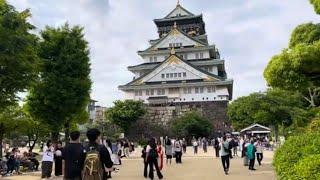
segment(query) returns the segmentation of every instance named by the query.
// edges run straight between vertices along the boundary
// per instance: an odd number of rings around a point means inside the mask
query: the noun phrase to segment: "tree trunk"
[[[275,125],[275,143],[278,142],[279,129],[278,125]]]
[[[71,124],[67,123],[65,125],[65,143],[67,144],[69,142],[70,130],[70,125]]]
[[[53,144],[56,144],[59,140],[59,132],[51,132],[51,139]]]
[[[3,149],[3,144],[4,130],[4,125],[2,122],[0,125],[0,158],[2,158],[3,154],[2,155]]]

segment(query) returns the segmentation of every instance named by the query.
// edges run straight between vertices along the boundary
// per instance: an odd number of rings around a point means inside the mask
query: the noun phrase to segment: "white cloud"
[[[86,39],[90,42],[92,70],[91,75],[93,81],[92,98],[98,100],[100,105],[111,105],[114,100],[124,98],[124,94],[117,89],[118,85],[128,83],[134,75],[127,71],[127,66],[138,64],[144,62],[135,52],[148,47],[148,40],[157,37],[156,27],[152,20],[156,18],[162,18],[175,7],[175,2],[171,0],[152,1],[142,0],[67,0],[57,0],[53,1],[47,0],[8,0],[20,10],[30,8],[33,15],[31,22],[41,29],[46,25],[57,26],[67,21],[71,24],[79,24],[85,27]],[[264,68],[271,57],[286,47],[292,30],[299,24],[310,21],[319,21],[319,17],[314,14],[312,7],[308,2],[299,0],[285,0],[279,1],[261,0],[257,1],[247,0],[242,1],[234,0],[221,0],[217,1],[205,0],[201,1],[181,0],[181,5],[195,14],[203,13],[206,24],[206,28],[210,43],[216,44],[225,60],[228,76],[234,79],[234,98],[256,91],[262,91],[266,89],[265,81],[262,75]]]

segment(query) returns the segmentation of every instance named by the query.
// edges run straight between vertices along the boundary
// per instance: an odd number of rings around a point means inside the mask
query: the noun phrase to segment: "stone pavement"
[[[194,155],[190,153],[185,154],[183,158],[183,164],[164,165],[164,169],[162,171],[165,180],[195,180],[193,179],[210,180],[214,179],[233,180],[235,179],[240,180],[276,180],[272,165],[271,165],[273,153],[269,151],[264,151],[264,158],[262,166],[256,165],[257,171],[250,171],[242,165],[243,160],[239,157],[236,157],[231,160],[230,173],[229,175],[225,175],[223,171],[220,159],[213,157],[213,151],[211,146],[206,154],[200,151],[199,155]],[[123,160],[123,165],[118,167],[121,170],[118,172],[113,174],[113,180],[143,180],[143,166],[142,159],[138,157],[139,153],[135,153],[131,158]],[[35,180],[40,179],[40,173],[36,173],[34,174],[8,177],[1,179],[8,180]],[[52,178],[58,180],[62,180],[62,178]],[[190,147],[187,152],[191,152]],[[139,150],[136,152],[140,152]]]

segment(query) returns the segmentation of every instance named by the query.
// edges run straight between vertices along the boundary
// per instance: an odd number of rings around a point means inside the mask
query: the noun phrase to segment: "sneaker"
[[[253,168],[254,169],[250,169],[253,171],[257,170]]]

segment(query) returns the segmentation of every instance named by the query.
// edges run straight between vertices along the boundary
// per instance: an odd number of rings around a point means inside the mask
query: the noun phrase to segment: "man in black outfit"
[[[76,131],[70,133],[70,139],[71,137],[70,143],[68,143],[65,147],[62,152],[62,157],[63,161],[62,163],[64,178],[66,180],[81,180],[81,172],[83,168],[86,153],[85,149],[82,144],[81,144],[79,139],[80,135],[80,132]]]
[[[103,179],[107,179],[108,173],[106,172],[113,171],[115,170],[112,168],[113,164],[112,160],[111,160],[109,152],[105,146],[104,145],[100,145],[100,137],[101,133],[98,129],[92,128],[94,129],[89,129],[87,132],[87,137],[89,141],[89,142],[85,149],[86,149],[87,153],[90,150],[94,149],[99,151],[100,155],[100,160],[103,167]]]

